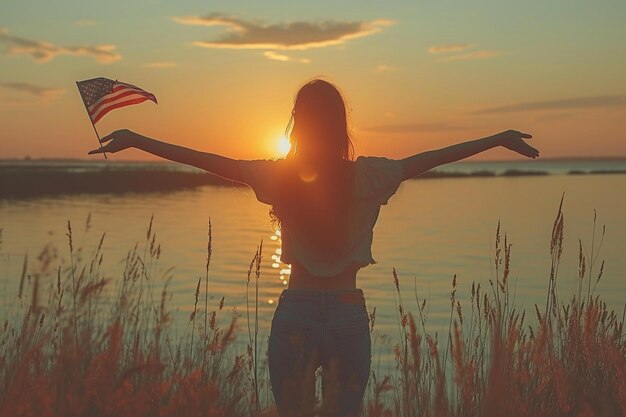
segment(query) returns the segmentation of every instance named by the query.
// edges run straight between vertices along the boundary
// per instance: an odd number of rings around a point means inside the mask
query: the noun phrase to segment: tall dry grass
[[[167,288],[171,275],[171,268],[157,277],[158,264],[161,253],[151,219],[143,242],[128,251],[122,276],[112,283],[100,269],[103,259],[102,249],[105,235],[89,258],[76,245],[71,222],[67,226],[69,267],[54,266],[60,256],[57,250],[49,246],[44,248],[30,269],[26,257],[20,281],[15,316],[4,319],[0,347],[0,416],[19,416],[237,416],[250,415],[251,403],[245,387],[247,383],[246,355],[238,355],[230,348],[235,336],[236,316],[220,327],[219,314],[223,307],[223,300],[210,312],[206,297],[202,319],[197,318],[201,276],[196,293],[196,301],[185,332],[176,339],[171,331],[171,312],[167,304],[171,296]],[[210,229],[204,289],[208,290],[211,238]],[[84,226],[87,231],[90,226],[89,218]],[[157,283],[165,283],[157,289]]]
[[[609,310],[595,289],[603,274],[604,263],[594,272],[604,232],[604,226],[598,241],[595,212],[590,252],[585,252],[583,242],[579,241],[578,291],[567,302],[559,298],[557,290],[558,271],[563,250],[564,220],[562,197],[550,237],[551,262],[545,305],[535,305],[535,319],[532,323],[525,311],[517,309],[512,301],[510,283],[511,246],[506,235],[502,236],[499,223],[496,231],[494,261],[495,273],[486,289],[475,283],[471,284],[469,309],[456,299],[457,285],[456,275],[451,281],[449,334],[443,344],[426,331],[424,316],[426,302],[415,295],[417,318],[405,308],[400,289],[401,281],[394,268],[393,276],[397,302],[400,340],[394,347],[395,359],[399,366],[399,372],[388,380],[374,381],[368,408],[370,416],[620,416],[626,416],[626,341],[623,326],[625,309],[621,316]],[[385,408],[379,400],[381,390],[392,393],[393,405]]]
[[[0,346],[0,416],[275,416],[267,372],[266,354],[259,347],[258,294],[262,255],[262,241],[248,267],[246,290],[247,351],[239,353],[234,343],[238,317],[223,319],[224,299],[211,308],[209,301],[212,245],[211,226],[209,221],[206,268],[194,283],[193,308],[183,334],[173,332],[168,287],[172,271],[159,266],[161,251],[151,219],[144,239],[127,252],[123,274],[113,281],[102,272],[104,234],[94,252],[84,254],[68,221],[67,232],[69,262],[60,262],[61,253],[47,245],[33,262],[25,257],[12,316],[4,318]],[[398,332],[393,350],[397,368],[389,374],[372,372],[362,414],[366,416],[626,416],[626,345],[623,328],[624,316],[609,310],[595,290],[604,270],[598,260],[604,229],[597,235],[596,216],[590,251],[579,241],[578,291],[566,301],[557,292],[558,271],[563,249],[564,219],[561,200],[551,235],[551,271],[547,281],[546,300],[530,314],[516,308],[511,295],[510,274],[511,245],[499,224],[495,234],[494,273],[486,288],[477,283],[471,284],[469,305],[462,305],[457,298],[459,286],[455,275],[451,283],[449,328],[444,338],[427,330],[427,301],[414,291],[415,306],[409,308],[402,290],[407,283],[394,268],[392,275],[397,304]],[[370,330],[375,331],[376,309],[370,313]],[[89,217],[83,229],[91,229]]]

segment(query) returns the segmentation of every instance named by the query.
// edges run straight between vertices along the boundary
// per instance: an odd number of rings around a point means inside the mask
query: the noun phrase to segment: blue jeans
[[[298,289],[284,289],[281,295],[273,318],[268,345],[268,360],[270,379],[279,417],[313,416],[315,412],[315,371],[322,366],[322,416],[331,416],[351,417],[360,415],[364,393],[369,379],[371,360],[371,342],[368,317],[362,289],[320,290]]]

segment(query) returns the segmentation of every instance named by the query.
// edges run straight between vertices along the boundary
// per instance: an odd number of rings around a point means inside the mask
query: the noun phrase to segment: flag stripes
[[[125,106],[140,103],[147,100],[151,100],[157,103],[157,99],[153,94],[133,85],[101,77],[77,82],[78,88],[88,113],[91,119],[94,124],[110,111]]]

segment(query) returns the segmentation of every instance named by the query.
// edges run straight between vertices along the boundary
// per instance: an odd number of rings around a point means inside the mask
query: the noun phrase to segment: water
[[[480,282],[485,289],[494,272],[493,263],[495,234],[498,221],[512,246],[511,273],[516,305],[530,312],[544,304],[550,269],[549,240],[560,197],[564,193],[565,232],[564,249],[559,276],[559,294],[566,300],[578,286],[578,239],[590,252],[594,210],[597,214],[596,247],[604,224],[606,229],[595,271],[605,259],[603,276],[596,289],[607,304],[621,314],[626,294],[626,175],[604,174],[577,176],[557,174],[573,169],[606,169],[607,165],[593,163],[597,168],[580,165],[551,167],[553,175],[537,177],[456,178],[405,181],[382,211],[374,233],[373,254],[378,263],[359,271],[358,286],[364,290],[369,311],[376,307],[376,334],[397,335],[396,299],[391,268],[396,267],[406,308],[416,312],[416,297],[427,300],[427,330],[447,334],[452,276],[456,273],[458,283],[457,298],[466,306],[472,281]],[[12,314],[24,254],[28,253],[33,268],[37,253],[49,242],[58,248],[60,265],[69,263],[66,229],[68,219],[72,221],[75,246],[84,246],[86,256],[97,246],[101,234],[106,232],[102,270],[108,278],[120,277],[126,253],[137,243],[143,245],[150,217],[154,215],[154,231],[163,251],[156,269],[162,272],[174,266],[169,290],[174,294],[169,305],[176,310],[174,326],[184,326],[192,309],[198,277],[204,276],[209,216],[212,224],[213,250],[210,271],[210,307],[214,309],[224,295],[226,311],[241,312],[240,329],[247,339],[245,316],[247,270],[262,238],[263,258],[259,288],[259,315],[262,338],[266,336],[277,299],[285,286],[281,277],[282,263],[275,268],[271,256],[280,248],[267,213],[269,207],[257,202],[252,191],[246,188],[206,186],[192,190],[164,193],[109,195],[81,195],[23,200],[0,200],[0,226],[3,230],[0,251],[0,286],[3,316]],[[461,165],[449,170],[500,168],[484,163],[469,167]],[[85,221],[91,212],[91,230],[85,233]],[[254,297],[254,278],[251,283],[250,296]],[[227,312],[222,324],[230,320]]]

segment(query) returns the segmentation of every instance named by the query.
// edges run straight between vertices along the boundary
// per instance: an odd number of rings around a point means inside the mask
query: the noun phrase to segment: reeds
[[[3,320],[0,348],[0,416],[49,416],[173,416],[177,415],[204,416],[239,416],[248,414],[246,394],[239,389],[246,376],[240,357],[231,360],[236,321],[236,316],[223,329],[219,325],[217,316],[225,304],[223,298],[213,311],[208,311],[208,298],[205,298],[205,325],[199,335],[196,331],[197,300],[186,332],[176,340],[172,335],[167,286],[171,277],[171,269],[157,275],[161,251],[151,219],[143,246],[137,245],[128,252],[122,276],[117,281],[106,277],[100,269],[104,234],[90,259],[83,260],[82,248],[76,248],[76,233],[68,221],[69,266],[52,267],[59,253],[48,245],[37,258],[39,262],[29,268],[25,257],[19,296],[31,290],[30,304],[23,300],[14,317]],[[207,281],[211,246],[209,236],[207,266]],[[41,300],[46,287],[48,291],[48,303]],[[195,295],[199,298],[200,288],[198,283]],[[115,288],[109,288],[111,280],[115,282]]]
[[[258,377],[259,376],[258,351],[258,339],[259,329],[258,324],[259,282],[261,271],[261,266],[263,242],[262,239],[248,268],[246,287],[246,308],[247,320],[248,336],[247,353],[249,361],[249,370],[252,374],[251,379],[255,413],[259,415],[261,410],[260,397],[260,389]],[[255,285],[255,293],[254,330],[253,334],[250,325],[250,312],[249,289],[250,282],[253,269],[254,269]]]
[[[235,344],[237,315],[221,326],[224,298],[210,308],[209,275],[212,250],[211,222],[208,233],[206,269],[188,291],[193,307],[183,335],[173,336],[167,285],[171,277],[171,268],[159,273],[160,248],[151,218],[145,240],[128,252],[121,277],[113,279],[101,271],[104,237],[86,260],[68,221],[69,261],[58,264],[59,253],[48,245],[31,266],[26,255],[19,283],[18,306],[14,317],[2,321],[0,345],[0,416],[62,416],[66,415],[115,416],[276,416],[265,371],[266,362],[259,348],[258,292],[261,275],[262,241],[249,266],[245,290],[248,339],[246,352],[236,352]],[[594,271],[605,230],[597,240],[595,212],[589,251],[579,239],[577,290],[566,303],[558,293],[557,284],[565,226],[562,197],[550,237],[551,262],[545,302],[530,315],[514,306],[510,288],[511,244],[498,223],[495,236],[494,269],[486,291],[480,283],[471,283],[469,305],[463,305],[456,296],[464,284],[460,277],[452,277],[448,331],[444,341],[428,331],[427,301],[419,294],[414,280],[414,315],[402,295],[407,282],[394,267],[390,286],[396,297],[398,332],[393,350],[397,370],[388,373],[372,372],[362,414],[371,417],[447,416],[626,416],[626,344],[623,327],[626,304],[621,316],[610,310],[595,291],[604,271],[603,264]],[[376,308],[370,314],[371,332],[375,333]],[[254,278],[254,307],[248,295]]]
[[[420,335],[412,314],[406,312],[399,287],[402,280],[393,269],[393,280],[399,302],[398,315],[400,339],[394,348],[398,371],[395,380],[392,406],[381,408],[378,396],[368,399],[370,416],[594,416],[626,416],[626,343],[623,326],[626,309],[621,318],[593,293],[603,273],[603,263],[595,276],[585,265],[596,262],[600,245],[596,245],[596,214],[594,218],[590,253],[585,252],[583,241],[579,241],[579,290],[566,302],[559,298],[557,284],[565,227],[562,196],[550,238],[551,263],[545,307],[542,312],[535,304],[536,323],[528,324],[525,310],[519,311],[512,301],[509,285],[511,250],[506,234],[502,237],[499,223],[496,231],[494,260],[495,274],[489,281],[491,291],[482,292],[480,283],[471,284],[469,311],[464,311],[459,301],[455,299],[458,283],[455,275],[452,283],[448,339],[443,356],[435,337],[427,333],[422,324]],[[417,311],[421,314],[425,305],[416,298]],[[587,286],[587,295],[582,292],[583,286]],[[603,226],[601,236],[606,232]]]

